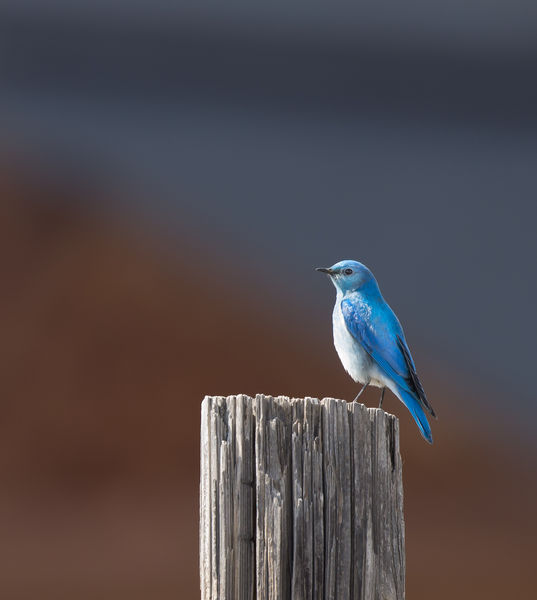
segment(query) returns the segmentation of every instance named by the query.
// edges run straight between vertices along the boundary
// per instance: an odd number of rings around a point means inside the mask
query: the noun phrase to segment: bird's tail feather
[[[433,443],[431,429],[420,402],[406,391],[399,389],[399,396],[412,415],[423,437],[431,444]]]

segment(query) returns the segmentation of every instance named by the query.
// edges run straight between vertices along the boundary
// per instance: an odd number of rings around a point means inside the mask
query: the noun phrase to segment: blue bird
[[[370,270],[362,264],[353,260],[344,260],[328,268],[319,268],[315,270],[328,274],[337,291],[337,295],[333,313],[333,328],[334,344],[340,359],[345,369],[353,379],[364,385],[354,400],[358,399],[369,384],[381,388],[380,407],[383,401],[385,389],[389,388],[403,403],[410,411],[423,437],[432,445],[432,435],[425,411],[436,417],[435,413],[428,401],[420,381],[401,326],[396,316],[381,294],[377,281]]]

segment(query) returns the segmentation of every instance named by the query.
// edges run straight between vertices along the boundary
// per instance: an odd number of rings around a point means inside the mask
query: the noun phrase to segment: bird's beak
[[[329,275],[333,275],[335,271],[333,269],[329,268],[321,268],[322,267],[314,269],[319,272],[325,273]]]

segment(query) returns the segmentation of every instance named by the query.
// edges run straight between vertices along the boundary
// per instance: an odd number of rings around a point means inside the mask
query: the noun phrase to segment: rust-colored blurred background
[[[346,257],[365,261],[375,272],[384,293],[401,318],[429,398],[440,417],[433,425],[434,446],[424,443],[404,407],[389,395],[384,406],[400,418],[404,468],[408,599],[534,598],[537,551],[536,407],[531,375],[535,360],[537,138],[534,16],[524,3],[495,0],[485,19],[455,2],[438,14],[414,0],[388,16],[372,5],[360,11],[341,5],[338,10],[276,1],[262,13],[237,0],[225,15],[216,3],[207,10],[158,2],[38,3],[27,0],[0,7],[3,52],[1,110],[4,134],[0,144],[0,275],[0,384],[2,392],[0,435],[0,599],[98,600],[197,598],[199,411],[204,394],[259,393],[353,398],[357,390],[340,365],[331,340],[332,287],[312,269]],[[378,394],[368,390],[365,403],[374,406]]]
[[[253,290],[238,291],[238,275],[227,276],[219,260],[192,254],[186,246],[173,258],[139,230],[73,206],[68,198],[81,192],[71,185],[64,187],[11,172],[2,176],[2,243],[1,374],[3,402],[0,473],[1,581],[5,598],[194,598],[198,595],[197,566],[198,437],[200,401],[205,393],[263,392],[351,398],[355,390],[338,365],[325,325],[323,336],[299,330]],[[434,424],[435,446],[426,446],[405,411],[391,398],[386,407],[402,418],[409,598],[440,598],[528,598],[534,586],[537,493],[534,454],[473,404],[472,394],[447,379],[426,378],[428,390],[442,418]],[[456,409],[467,404],[463,420]],[[377,401],[376,395],[367,395],[369,404]]]

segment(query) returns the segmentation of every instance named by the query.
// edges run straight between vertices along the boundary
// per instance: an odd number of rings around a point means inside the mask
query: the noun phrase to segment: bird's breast
[[[333,328],[334,344],[339,357],[345,369],[356,382],[365,383],[372,380],[372,372],[371,374],[372,363],[371,359],[359,343],[355,340],[347,329],[341,309],[341,302],[338,298],[334,307],[333,316]]]

